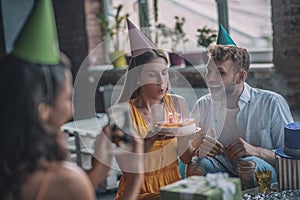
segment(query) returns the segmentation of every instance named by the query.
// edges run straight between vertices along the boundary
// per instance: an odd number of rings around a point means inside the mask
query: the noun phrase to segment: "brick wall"
[[[102,8],[101,5],[100,0],[85,0],[85,4],[86,24],[86,30],[88,38],[88,43],[89,61],[91,66],[104,64],[106,63],[104,55],[105,53],[104,47],[101,42],[102,42],[101,37],[101,29],[99,24],[95,16],[96,13],[101,12]]]
[[[73,75],[76,74],[81,64],[85,58],[88,52],[87,37],[85,25],[85,20],[84,1],[80,0],[53,0],[53,5],[54,7],[58,34],[60,46],[61,51],[65,53],[71,60],[73,66],[72,71]]]
[[[287,89],[285,95],[290,105],[294,109],[299,109],[300,107],[300,43],[300,0],[272,0],[272,16],[273,28],[274,64],[277,72],[281,75],[281,79],[276,79],[280,84],[277,85],[280,87],[286,87]]]

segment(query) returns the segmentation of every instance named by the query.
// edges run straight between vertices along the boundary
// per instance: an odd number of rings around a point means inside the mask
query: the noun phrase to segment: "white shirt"
[[[237,132],[236,123],[236,118],[238,111],[239,113],[239,107],[232,109],[226,109],[226,114],[224,126],[222,130],[221,134],[219,138],[219,141],[226,147],[230,144],[235,140],[242,137],[243,138],[244,138],[238,130]]]
[[[244,89],[239,99],[238,103],[239,111],[236,117],[236,129],[239,134],[245,141],[254,146],[257,146],[268,149],[275,149],[284,145],[284,126],[289,123],[294,122],[288,105],[285,99],[280,95],[274,92],[253,88],[246,83],[244,83]],[[222,131],[226,115],[225,101],[221,102],[214,102],[212,103],[210,94],[207,94],[198,100],[192,111],[192,117],[196,119],[197,125],[205,129],[208,134],[212,126],[215,126],[217,134],[217,138],[219,138]],[[227,140],[233,142],[234,138],[230,138]],[[212,110],[215,110],[215,115],[212,115]],[[214,105],[214,109],[212,109],[212,105]]]

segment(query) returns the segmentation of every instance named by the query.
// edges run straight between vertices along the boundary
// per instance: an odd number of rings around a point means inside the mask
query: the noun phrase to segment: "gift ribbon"
[[[200,182],[198,178],[190,177],[181,181],[176,184],[168,187],[173,189],[171,190],[179,192],[179,198],[182,199],[186,200],[190,200],[194,199],[193,194],[203,194],[207,191],[211,190],[213,188],[217,188],[221,190],[222,192],[222,199],[231,200],[233,200],[233,195],[235,194],[236,188],[235,184],[229,181],[229,177],[227,173],[208,173],[206,176],[206,181],[201,181]]]
[[[208,183],[211,187],[216,187],[222,190],[222,199],[231,200],[233,200],[233,196],[235,193],[235,184],[229,181],[228,182],[228,177],[229,177],[227,173],[209,173],[206,175],[206,179]]]

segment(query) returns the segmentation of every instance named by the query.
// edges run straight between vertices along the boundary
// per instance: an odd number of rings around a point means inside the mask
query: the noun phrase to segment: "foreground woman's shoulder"
[[[58,162],[54,164],[57,165],[53,168],[55,174],[53,178],[53,181],[51,181],[51,185],[48,189],[52,188],[53,190],[53,195],[57,192],[61,193],[59,194],[58,194],[57,198],[64,199],[71,199],[75,200],[80,199],[95,199],[95,192],[90,180],[87,175],[81,168],[74,164],[69,162],[63,161],[65,162]]]

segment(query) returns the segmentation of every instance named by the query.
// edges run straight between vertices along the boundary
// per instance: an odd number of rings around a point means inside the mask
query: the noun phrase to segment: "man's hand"
[[[249,156],[256,156],[256,152],[257,148],[256,147],[251,145],[245,141],[241,138],[240,138],[236,140],[227,147],[225,149],[225,153],[228,157],[230,160],[234,160],[242,157]]]
[[[211,136],[207,135],[204,136],[202,142],[199,146],[199,150],[198,154],[200,158],[201,157],[208,156],[213,157],[222,153],[224,148],[222,144],[220,142],[215,139],[216,134],[215,129],[212,129],[211,134]]]

